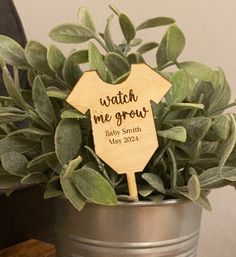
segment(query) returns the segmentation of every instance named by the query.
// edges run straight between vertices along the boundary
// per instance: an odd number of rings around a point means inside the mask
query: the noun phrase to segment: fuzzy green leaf
[[[50,132],[40,129],[32,127],[27,127],[29,128],[22,129],[18,129],[8,134],[8,136],[10,136],[22,134],[28,134],[40,136],[47,136],[53,133],[51,132]]]
[[[90,41],[89,48],[89,65],[91,70],[97,70],[97,71],[99,75],[102,79],[102,80],[106,81],[107,77],[107,71],[106,66],[104,62],[104,58],[96,46],[96,45],[91,42]]]
[[[94,38],[94,32],[87,28],[81,25],[76,24],[72,24],[68,23],[70,24],[63,24],[58,26],[54,28],[50,31],[49,36],[54,40],[61,43],[82,43],[87,41],[92,38]]]
[[[165,194],[165,191],[164,184],[160,177],[155,174],[151,173],[144,173],[143,175],[142,173],[142,178],[151,186],[156,190],[161,193]]]
[[[201,189],[200,183],[198,177],[196,175],[192,175],[188,182],[187,186],[188,190],[188,195],[190,199],[195,200],[196,200],[200,197]]]
[[[88,28],[88,29],[94,33],[96,32],[96,29],[93,21],[90,15],[88,10],[86,9],[88,8],[82,7],[78,10],[77,16],[78,22],[78,23],[84,27]]]
[[[53,89],[55,88],[47,88],[46,94],[47,92],[48,97],[55,98],[59,99],[64,100],[68,97],[68,92],[66,91],[60,90],[57,88]]]
[[[64,55],[63,54],[56,46],[52,45],[50,46],[49,47],[47,53],[47,58],[49,67],[54,71],[57,73],[61,73],[62,71],[63,66],[65,59]]]
[[[125,58],[120,55],[116,53],[108,53],[105,57],[105,62],[108,69],[110,71],[115,75],[118,77],[122,76],[124,74],[129,72],[130,70],[130,66],[128,62]]]
[[[54,128],[56,121],[55,113],[51,102],[48,96],[47,95],[45,87],[40,77],[38,76],[37,76],[33,84],[32,93],[33,101],[37,112],[42,119],[44,121],[52,128]]]
[[[36,41],[29,41],[26,46],[25,51],[25,53],[27,60],[32,67],[36,70],[46,74],[50,76],[54,76],[54,73],[50,68],[48,64],[47,57],[47,48],[40,43]]]
[[[223,141],[220,145],[220,147],[218,151],[218,156],[220,160],[219,165],[221,167],[223,167],[227,161],[235,146],[236,142],[236,122],[234,116],[231,114],[229,114],[230,119],[231,123],[230,129],[230,133],[227,139]]]
[[[127,15],[123,13],[122,12],[119,16],[119,21],[121,29],[125,38],[128,44],[133,38],[134,40],[136,33],[136,32],[135,28],[133,24]]]
[[[179,67],[186,70],[187,73],[194,78],[204,81],[212,81],[213,79],[213,74],[214,76],[213,70],[212,70],[207,66],[204,64],[197,62],[183,62],[179,64]]]
[[[133,53],[129,54],[127,58],[130,64],[132,64],[145,63],[145,61],[142,56],[139,52],[135,52],[137,53]]]
[[[64,110],[61,114],[61,118],[64,119],[81,119],[88,118],[86,117],[88,116],[84,115],[77,110],[75,109],[66,109],[68,110]]]
[[[188,75],[185,70],[180,70],[174,74],[171,78],[172,86],[168,92],[167,93],[165,97],[168,104],[169,105],[171,105],[175,103],[181,103],[187,96],[189,92],[189,80]]]
[[[104,37],[105,42],[108,49],[113,52],[115,51],[116,46],[112,39],[112,31],[111,24],[112,26],[113,15],[112,15],[107,19],[107,23],[105,28]]]
[[[11,38],[4,35],[0,35],[0,57],[8,64],[19,67],[20,68],[27,69],[29,66],[27,61],[25,57],[24,50],[16,41]]]
[[[74,87],[77,82],[81,76],[82,74],[82,72],[79,66],[69,57],[69,58],[66,59],[64,63],[62,72],[64,80],[67,82],[70,87]]]
[[[81,131],[80,126],[78,121],[74,119],[63,119],[59,123],[55,133],[55,144],[56,154],[59,160],[62,165],[67,164],[72,160],[79,150],[81,145],[82,139]]]
[[[156,132],[158,133],[158,136],[166,138],[177,141],[181,142],[185,142],[187,138],[187,136],[186,129],[183,127],[179,126],[166,130]]]
[[[158,70],[162,70],[164,67],[169,61],[167,57],[166,44],[167,46],[167,33],[166,33],[163,38],[157,50],[156,57],[156,59]]]
[[[74,52],[69,56],[70,60],[71,60],[75,63],[78,64],[88,63],[88,50],[86,49],[84,50],[79,50]]]
[[[13,122],[22,121],[26,119],[27,117],[26,115],[11,113],[0,113],[0,125],[5,124],[11,123]]]
[[[44,174],[43,174],[40,172],[35,172],[28,174],[28,175],[21,179],[21,183],[24,184],[30,185],[31,184],[35,184],[44,183],[48,180],[47,179]]]
[[[2,74],[5,87],[9,95],[13,100],[17,106],[21,107],[22,109],[26,109],[28,110],[30,108],[28,104],[27,104],[22,96],[22,95],[18,87],[16,87],[16,86],[11,76],[11,75],[6,66],[5,65],[2,69]]]
[[[157,17],[149,19],[148,20],[140,24],[136,29],[136,30],[140,30],[150,28],[162,26],[171,24],[175,23],[175,20],[171,18],[167,17]]]
[[[115,205],[117,204],[117,200],[116,195],[114,190],[105,178],[102,176],[96,171],[92,169],[88,168],[82,168],[82,169],[75,171],[72,177],[76,187],[85,198],[90,202],[96,203],[99,204],[111,205]]]
[[[56,157],[56,153],[54,152],[51,152],[47,153],[40,155],[36,157],[28,163],[27,167],[29,168],[42,163],[46,161],[48,161],[55,158]]]
[[[5,153],[11,152],[12,151],[21,153],[25,153],[35,148],[37,145],[36,143],[31,141],[24,138],[16,137],[12,136],[14,137],[7,137],[3,139],[0,140],[0,156]]]
[[[129,43],[129,47],[130,46],[134,47],[140,45],[142,43],[142,39],[140,38],[136,38],[132,39]]]
[[[2,190],[6,189],[10,189],[18,187],[20,184],[20,179],[21,179],[20,177],[6,174],[1,174],[0,177],[0,189]]]
[[[140,46],[137,50],[137,52],[140,52],[138,53],[143,54],[147,52],[156,48],[159,44],[155,42],[148,42],[150,43],[146,43]]]
[[[74,207],[78,210],[82,210],[85,205],[86,201],[85,199],[78,190],[75,185],[72,177],[65,177],[63,173],[61,173],[60,178],[61,185],[64,193],[67,198]]]
[[[167,46],[166,44],[167,58],[168,60],[173,62],[176,61],[179,56],[182,52],[185,46],[185,37],[182,31],[175,25],[171,25],[173,26],[170,26],[167,32]]]
[[[28,161],[25,156],[17,152],[15,152],[11,151],[2,155],[1,156],[2,167],[9,173],[17,176],[23,177],[28,174],[27,169]]]

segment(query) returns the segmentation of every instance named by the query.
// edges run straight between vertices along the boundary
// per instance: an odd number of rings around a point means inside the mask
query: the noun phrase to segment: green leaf
[[[64,55],[63,54],[56,46],[52,45],[50,46],[49,47],[47,53],[47,58],[49,67],[54,71],[57,73],[61,73],[62,71],[63,66],[65,59]]]
[[[227,139],[223,141],[220,145],[220,146],[218,150],[218,156],[220,160],[219,165],[221,167],[223,167],[227,161],[231,154],[235,146],[236,142],[236,122],[234,116],[231,114],[229,114],[230,120],[231,120],[230,133]]]
[[[50,128],[54,128],[54,127],[56,123],[56,118],[54,110],[51,102],[48,96],[47,95],[45,87],[40,77],[38,76],[37,76],[33,84],[32,93],[33,100],[35,107],[36,110],[41,119],[47,123],[50,127]]]
[[[42,163],[47,161],[51,161],[50,160],[55,158],[56,157],[56,153],[54,152],[50,152],[48,153],[44,153],[46,154],[39,155],[30,161],[27,166],[29,168]]]
[[[165,194],[165,191],[164,184],[160,177],[155,174],[151,173],[144,173],[143,175],[142,173],[142,178],[151,186],[156,190],[161,193]]]
[[[214,74],[212,69],[211,69],[207,66],[204,64],[197,62],[181,62],[183,63],[179,63],[179,68],[185,69],[188,74],[193,77],[200,80],[205,81],[212,81],[213,79]]]
[[[114,190],[105,178],[96,171],[92,169],[88,168],[83,168],[79,170],[78,170],[74,173],[72,178],[74,182],[76,187],[85,198],[90,202],[96,203],[99,204],[111,205],[115,205],[117,204],[117,200],[116,195]]]
[[[33,86],[33,83],[36,76],[36,72],[35,74],[34,70],[30,69],[27,71],[27,79],[31,87]]]
[[[56,197],[60,197],[64,195],[62,189],[61,190],[60,177],[57,175],[56,175],[52,177],[48,182],[46,190],[44,194],[44,199],[48,199]]]
[[[69,59],[73,61],[74,63],[79,64],[88,63],[88,50],[86,49],[84,50],[79,50],[72,53],[69,57]]]
[[[127,15],[123,13],[122,12],[119,16],[119,23],[124,36],[128,44],[133,38],[134,40],[136,33],[136,32],[135,28],[133,24]]]
[[[130,64],[132,64],[145,63],[145,61],[142,56],[139,52],[135,52],[137,53],[132,53],[127,56],[129,57],[127,57]]]
[[[170,26],[167,32],[167,43],[166,47],[167,55],[167,59],[170,61],[175,62],[179,56],[182,52],[185,46],[185,37],[182,31],[175,25],[171,25],[173,26]]]
[[[24,184],[30,185],[31,184],[35,184],[44,183],[48,180],[47,179],[44,174],[43,174],[40,172],[35,172],[28,174],[28,175],[21,179],[21,183]]]
[[[142,197],[146,197],[153,193],[155,189],[149,185],[139,185],[138,188],[139,188],[138,192]]]
[[[93,21],[90,15],[88,10],[86,9],[88,8],[82,7],[78,10],[77,16],[78,22],[78,23],[84,27],[88,28],[88,29],[94,33],[96,32],[96,29]]]
[[[81,163],[83,160],[81,156],[79,155],[78,157],[74,159],[69,162],[69,165],[65,165],[64,168],[65,171],[64,176],[67,177],[71,175],[73,175],[73,173]]]
[[[226,176],[232,172],[233,176],[235,172],[235,168],[234,167],[230,167],[226,166],[221,168],[219,167],[215,167],[208,169],[204,171],[200,174],[199,179],[202,189],[211,189],[223,187],[230,183],[225,179],[224,178],[224,174],[226,174]]]
[[[79,66],[69,57],[65,60],[62,72],[64,80],[71,86],[69,87],[74,87],[75,85],[78,81],[82,74],[82,72]]]
[[[172,76],[171,77],[172,86],[168,92],[167,93],[165,97],[168,104],[169,105],[171,105],[175,103],[181,103],[187,96],[189,92],[189,78],[187,73],[183,70],[180,70],[177,72]]]
[[[20,177],[15,176],[6,174],[4,175],[0,175],[0,188],[1,190],[15,188],[19,186],[20,184]]]
[[[97,70],[97,71],[99,75],[102,79],[102,80],[106,81],[107,77],[107,71],[106,66],[104,62],[104,58],[102,54],[101,54],[96,46],[96,45],[91,42],[89,44],[89,65],[91,70]]]
[[[12,175],[23,177],[28,174],[27,169],[28,161],[25,156],[17,152],[14,152],[12,151],[1,155],[1,160],[2,166],[4,169],[5,170]]]
[[[8,134],[8,136],[10,136],[22,134],[28,134],[40,136],[45,136],[50,135],[53,133],[51,132],[50,132],[40,129],[32,127],[27,127],[29,128],[22,129],[18,129]]]
[[[23,109],[27,109],[26,110],[30,109],[29,105],[27,104],[22,96],[22,95],[18,87],[17,88],[6,66],[5,65],[2,69],[2,74],[5,87],[9,95],[13,100],[15,104]]]
[[[211,130],[210,130],[213,134],[217,135],[220,139],[225,140],[227,139],[230,133],[231,127],[231,120],[229,116],[225,114],[218,116],[214,119],[212,123]]]
[[[166,33],[163,38],[157,50],[156,57],[156,59],[158,70],[162,70],[164,67],[169,61],[167,57],[166,44],[167,46],[167,33]]]
[[[129,72],[130,70],[130,66],[127,60],[123,57],[116,53],[108,53],[105,57],[105,62],[108,69],[110,71],[115,75],[118,77],[122,76],[124,74]]]
[[[11,123],[13,122],[22,121],[26,119],[28,117],[25,115],[13,113],[0,113],[0,125],[5,124]]]
[[[82,138],[80,126],[78,121],[74,119],[63,119],[59,123],[55,133],[55,144],[56,154],[59,160],[62,165],[67,164],[72,160],[79,150],[81,146],[82,140]]]
[[[167,17],[156,17],[154,18],[148,19],[148,20],[140,24],[136,29],[136,30],[140,30],[150,28],[162,26],[167,25],[174,23],[175,23],[175,20],[171,18]]]
[[[183,127],[179,126],[166,130],[156,132],[158,133],[158,136],[166,138],[177,141],[181,142],[185,142],[187,140],[187,136],[186,129]]]
[[[5,153],[11,152],[12,151],[21,153],[25,153],[35,148],[37,145],[35,142],[28,140],[24,138],[16,137],[6,137],[8,138],[1,139],[0,142],[0,156]]]
[[[172,164],[170,170],[171,187],[171,188],[175,189],[177,184],[178,173],[177,164],[175,156],[175,153],[170,149],[172,148],[167,148],[167,152],[169,159],[170,161],[171,159]]]
[[[61,119],[81,119],[88,118],[86,117],[88,116],[84,115],[77,110],[75,109],[66,109],[68,110],[64,110],[61,114]]]
[[[142,39],[140,38],[136,38],[132,39],[129,43],[129,47],[130,46],[134,47],[140,45],[142,43]]]
[[[224,168],[220,170],[220,176],[228,181],[235,182],[236,182],[236,168],[232,167],[230,169],[230,166],[227,170],[224,166]]]
[[[54,28],[50,31],[49,36],[54,40],[61,43],[82,43],[87,41],[92,38],[94,38],[94,32],[87,28],[81,25],[75,24],[63,24]]]
[[[174,121],[175,120],[170,121],[171,123],[175,125],[184,127],[186,129],[187,133],[187,142],[191,145],[197,141],[203,139],[209,130],[211,126],[211,119],[206,117],[198,117],[194,118],[186,119],[182,120],[178,120]]]
[[[207,196],[202,193],[201,193],[200,197],[195,201],[193,201],[203,208],[209,211],[213,210],[212,209],[212,208],[208,199]]]
[[[53,89],[55,88],[47,88],[46,94],[47,92],[48,97],[55,98],[59,99],[64,100],[68,97],[68,92],[66,91],[60,90],[57,88]]]
[[[40,43],[36,41],[29,41],[26,46],[25,51],[25,53],[27,60],[32,67],[36,70],[46,74],[50,76],[54,76],[54,73],[50,68],[48,64],[47,57],[47,48]]]
[[[219,114],[223,112],[228,105],[230,101],[231,97],[231,90],[229,85],[227,81],[224,73],[222,69],[218,69],[220,70],[214,71],[214,75],[216,75],[217,79],[212,82],[212,85],[214,89],[214,92],[212,96],[211,95],[211,100],[209,106],[208,112],[215,114]]]
[[[116,46],[112,39],[112,32],[111,34],[112,30],[111,25],[112,25],[113,15],[112,15],[107,19],[107,23],[105,28],[104,37],[105,42],[108,49],[113,52],[115,51]]]
[[[140,52],[138,53],[143,54],[147,52],[156,48],[156,46],[157,48],[159,44],[155,42],[150,42],[146,43],[140,46],[137,50],[137,52]]]
[[[11,38],[4,35],[0,35],[0,58],[1,58],[8,64],[19,67],[20,68],[25,69],[29,68],[29,66],[25,57],[24,50],[16,41]]]
[[[72,205],[78,210],[82,210],[85,205],[86,201],[84,197],[81,194],[76,187],[72,178],[70,177],[65,177],[64,174],[61,174],[60,176],[60,180],[63,191],[65,195]]]
[[[191,200],[196,200],[200,197],[201,189],[200,183],[198,177],[196,175],[192,175],[188,182],[187,186],[188,190],[188,195]]]

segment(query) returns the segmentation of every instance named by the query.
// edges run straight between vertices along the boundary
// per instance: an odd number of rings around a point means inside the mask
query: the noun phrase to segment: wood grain
[[[96,71],[85,72],[76,85],[66,101],[81,112],[85,113],[90,110],[95,148],[96,154],[119,174],[129,174],[128,180],[130,195],[137,198],[137,190],[135,180],[135,172],[141,172],[143,170],[158,146],[158,141],[151,106],[151,100],[157,103],[162,99],[171,86],[170,82],[168,81],[150,67],[145,64],[136,64],[131,66],[131,71],[129,76],[123,83],[116,85],[108,84],[100,79]]]
[[[16,245],[5,249],[0,251],[0,257],[56,257],[56,251],[54,246],[50,244],[36,240],[32,240],[34,239],[27,241]]]

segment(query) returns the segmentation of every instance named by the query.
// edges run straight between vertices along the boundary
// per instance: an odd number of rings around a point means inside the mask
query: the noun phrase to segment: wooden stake
[[[128,184],[129,192],[131,198],[135,200],[133,201],[138,201],[138,193],[136,180],[135,173],[129,173],[125,174],[127,175],[127,180]]]

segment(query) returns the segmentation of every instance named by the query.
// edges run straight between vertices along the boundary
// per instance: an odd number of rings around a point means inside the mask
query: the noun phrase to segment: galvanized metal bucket
[[[192,202],[167,201],[160,205],[148,202],[142,202],[131,204],[120,203],[118,206],[101,206],[93,204],[89,204],[80,212],[73,208],[69,202],[63,199],[57,199],[55,208],[56,226],[56,244],[58,257],[195,257],[196,253],[199,234],[202,209]]]

